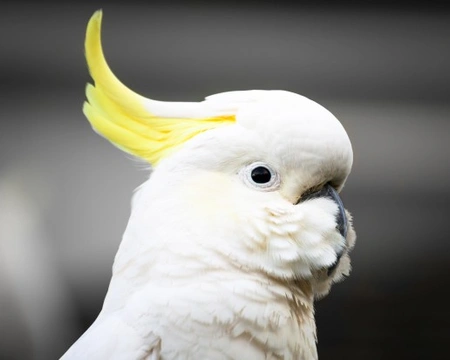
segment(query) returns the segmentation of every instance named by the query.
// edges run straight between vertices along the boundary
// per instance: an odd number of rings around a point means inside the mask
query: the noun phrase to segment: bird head
[[[203,224],[199,228],[209,227],[209,231],[234,227],[228,234],[239,239],[239,230],[245,222],[255,222],[249,238],[256,238],[255,233],[267,230],[255,230],[258,218],[267,223],[264,213],[270,212],[274,218],[278,210],[285,214],[289,206],[295,206],[304,197],[328,186],[338,192],[342,189],[351,169],[353,157],[351,143],[341,123],[324,107],[305,97],[288,91],[270,90],[233,91],[210,96],[200,102],[168,102],[152,100],[135,93],[120,82],[110,70],[103,55],[100,35],[102,14],[100,10],[94,14],[88,25],[86,40],[86,57],[95,85],[87,85],[87,101],[84,106],[84,113],[96,131],[124,151],[147,161],[153,166],[153,191],[165,194],[165,203],[176,202],[178,208],[189,208],[189,212],[179,213],[179,218],[185,218],[190,227],[187,231],[192,231],[198,218]],[[218,244],[199,236],[203,243],[210,241],[207,246],[226,249],[227,256],[237,250],[230,245]],[[243,256],[237,261],[257,266],[258,259],[246,260]],[[267,265],[268,272],[276,274],[278,265]],[[253,254],[252,246],[237,240]]]

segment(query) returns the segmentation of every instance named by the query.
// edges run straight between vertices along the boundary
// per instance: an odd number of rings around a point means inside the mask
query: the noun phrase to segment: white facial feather
[[[111,314],[122,314],[124,323],[133,325],[137,334],[144,338],[150,333],[161,340],[161,354],[165,359],[188,358],[317,359],[312,298],[328,291],[334,277],[326,277],[326,268],[332,265],[347,244],[336,229],[337,206],[333,200],[322,198],[295,204],[305,190],[328,183],[341,189],[349,173],[352,162],[352,149],[346,133],[336,118],[321,106],[296,94],[279,91],[251,91],[220,94],[206,99],[208,106],[224,109],[236,109],[236,123],[204,132],[187,142],[171,156],[161,161],[146,184],[141,187],[133,202],[132,214],[114,263],[113,276],[99,321]],[[245,168],[255,162],[267,164],[280,178],[273,188],[261,190],[245,181]],[[336,278],[350,267],[345,253],[343,265],[339,265]],[[355,240],[352,228],[349,233],[351,245]]]

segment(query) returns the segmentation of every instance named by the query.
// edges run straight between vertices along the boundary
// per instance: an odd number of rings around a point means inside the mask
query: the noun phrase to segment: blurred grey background
[[[131,192],[148,177],[146,169],[93,132],[81,112],[85,83],[90,80],[83,54],[84,29],[93,11],[104,8],[103,37],[106,56],[114,72],[127,85],[146,96],[161,100],[200,100],[213,93],[243,89],[283,89],[300,93],[324,105],[340,119],[354,144],[355,166],[341,197],[352,214],[359,239],[353,253],[353,274],[344,282],[335,286],[329,296],[316,304],[320,359],[447,359],[450,336],[449,276],[450,244],[450,164],[450,12],[443,2],[410,3],[407,7],[388,5],[355,6],[348,2],[271,3],[263,1],[219,2],[132,2],[97,1],[17,2],[3,4],[0,16],[0,359],[57,359],[93,321],[100,310],[110,277],[112,262],[129,216]]]

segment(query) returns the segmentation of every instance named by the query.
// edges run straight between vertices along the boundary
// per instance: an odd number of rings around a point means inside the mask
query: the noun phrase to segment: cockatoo
[[[348,253],[356,240],[351,221],[338,195],[350,173],[353,157],[351,143],[341,123],[326,109],[308,98],[286,91],[231,91],[210,96],[201,102],[163,102],[142,97],[123,85],[110,70],[104,58],[100,35],[102,12],[98,11],[91,18],[87,28],[85,47],[87,61],[95,86],[87,84],[87,100],[83,109],[94,130],[126,152],[148,161],[153,169],[150,177],[133,196],[131,217],[114,261],[112,277],[102,310],[93,324],[64,355],[63,359],[317,359],[314,299],[328,293],[331,284],[348,274],[350,267]]]

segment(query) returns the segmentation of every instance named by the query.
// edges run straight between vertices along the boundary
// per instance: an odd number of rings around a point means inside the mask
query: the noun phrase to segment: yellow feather
[[[154,165],[174,151],[178,147],[201,132],[224,125],[235,123],[235,115],[230,115],[195,119],[189,118],[175,118],[156,116],[148,108],[149,100],[131,90],[121,83],[111,71],[104,57],[101,42],[101,31],[102,11],[100,10],[93,14],[88,24],[85,43],[85,53],[91,76],[95,82],[95,86],[89,84],[86,88],[87,101],[82,110],[96,131],[124,151],[147,160]]]
[[[117,125],[126,128],[147,138],[159,141],[164,139],[164,134],[153,129],[147,124],[140,122],[139,118],[133,117],[125,113],[117,104],[113,102],[98,88],[96,88],[89,83],[86,88],[86,95],[89,103],[101,116],[106,117]]]

